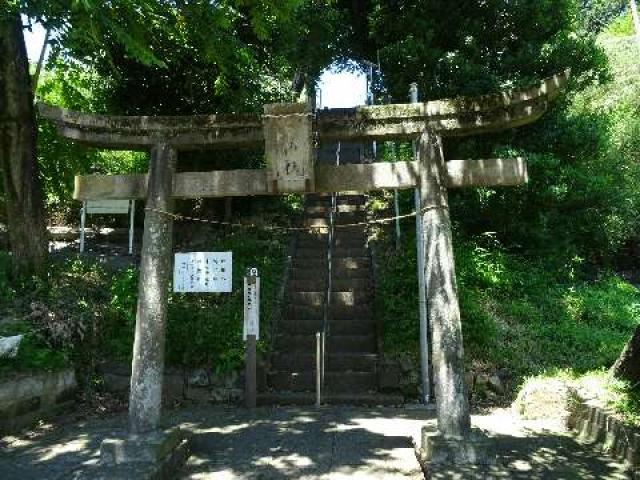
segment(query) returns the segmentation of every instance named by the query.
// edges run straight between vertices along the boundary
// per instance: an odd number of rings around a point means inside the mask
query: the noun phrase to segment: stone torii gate
[[[464,378],[462,334],[456,284],[447,193],[448,188],[479,186],[516,185],[527,182],[526,162],[522,159],[444,160],[441,137],[476,135],[526,125],[540,118],[554,98],[563,90],[569,76],[567,72],[549,78],[534,88],[472,98],[432,101],[424,103],[371,106],[313,112],[306,104],[276,104],[264,106],[264,115],[219,115],[182,117],[110,116],[79,113],[40,104],[40,113],[56,124],[59,134],[76,142],[108,149],[146,150],[151,152],[148,175],[77,176],[74,197],[79,200],[106,199],[144,199],[147,207],[144,225],[129,410],[130,431],[139,439],[156,434],[160,419],[168,290],[172,257],[172,208],[174,198],[193,198],[375,190],[419,187],[422,200],[422,220],[426,260],[427,298],[432,336],[432,350],[438,430],[436,435],[424,435],[423,446],[427,460],[438,462],[478,461],[480,447],[471,431],[468,400]],[[371,140],[417,140],[417,161],[331,166],[313,164],[314,140],[325,142]],[[267,169],[176,173],[177,152],[182,150],[256,147],[265,142]]]

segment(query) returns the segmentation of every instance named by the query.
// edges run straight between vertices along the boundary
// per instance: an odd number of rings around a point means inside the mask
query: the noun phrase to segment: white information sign
[[[187,253],[175,253],[173,292],[194,292],[198,293],[207,292],[232,292],[232,252],[191,252]]]
[[[130,201],[128,200],[88,200],[86,203],[86,214],[125,214],[129,213]]]
[[[248,335],[255,335],[257,341],[259,338],[259,320],[260,316],[259,312],[260,302],[260,279],[256,268],[251,268],[244,278],[244,317],[243,338],[246,342]]]

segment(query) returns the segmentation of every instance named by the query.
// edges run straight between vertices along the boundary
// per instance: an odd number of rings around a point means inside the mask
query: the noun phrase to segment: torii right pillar
[[[437,417],[437,429],[423,427],[421,452],[423,461],[432,465],[445,464],[485,464],[494,462],[495,458],[488,438],[478,431],[472,431],[471,426],[467,387],[465,382],[462,328],[457,290],[447,189],[447,172],[440,136],[427,130],[420,135],[418,142],[418,157],[420,168],[420,190],[422,202],[421,210],[425,253],[425,277],[427,284],[426,293],[432,342],[432,360]]]

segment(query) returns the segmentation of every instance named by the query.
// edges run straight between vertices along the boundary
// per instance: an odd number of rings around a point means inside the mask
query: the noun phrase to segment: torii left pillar
[[[177,155],[175,149],[166,144],[158,144],[152,148],[151,153],[148,183],[147,204],[142,245],[138,298],[133,354],[129,412],[130,430],[135,433],[148,433],[158,428],[161,411],[169,280],[171,268],[173,221],[171,217],[158,211],[172,212],[173,180]]]
[[[172,212],[173,203],[172,199],[177,152],[174,147],[166,143],[158,143],[151,148],[147,193],[147,210],[144,223],[134,344],[129,407],[129,434],[123,438],[107,439],[101,445],[101,464],[112,465],[146,463],[152,466],[154,472],[162,474],[176,464],[180,464],[188,454],[188,441],[177,427],[164,432],[160,426],[164,369],[165,343],[169,281],[172,262],[172,244],[173,222],[171,217],[161,212]]]

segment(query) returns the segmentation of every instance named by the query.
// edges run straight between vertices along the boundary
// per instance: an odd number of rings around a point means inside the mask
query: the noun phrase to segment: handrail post
[[[86,219],[87,203],[86,199],[83,203],[81,210],[80,241],[79,249],[80,253],[84,253],[85,247],[85,229]]]
[[[429,334],[428,313],[428,308],[426,296],[424,233],[422,221],[422,202],[419,185],[414,190],[414,196],[416,215],[416,238],[419,305],[419,324],[420,356],[420,382],[422,390],[421,395],[421,400],[424,405],[428,404],[431,399],[431,385],[429,371],[429,343],[428,338]],[[418,87],[416,83],[411,83],[409,96],[411,103],[418,103]],[[414,140],[413,145],[414,159],[418,160],[417,155],[416,143]]]
[[[321,353],[321,333],[317,331],[316,336],[316,408],[321,406]]]

